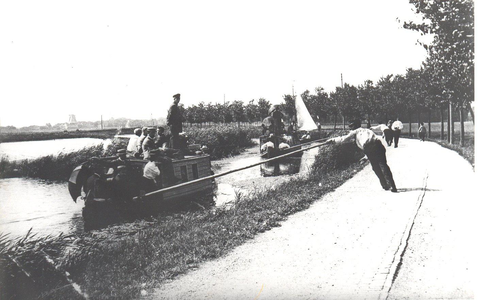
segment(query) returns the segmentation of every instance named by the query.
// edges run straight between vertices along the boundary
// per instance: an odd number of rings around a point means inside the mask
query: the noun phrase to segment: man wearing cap
[[[137,150],[135,154],[135,157],[138,158],[143,154],[143,150],[142,145],[148,134],[147,129],[147,127],[143,127],[142,130],[141,136],[139,138],[137,144]]]
[[[169,109],[167,117],[167,124],[170,128],[171,134],[171,147],[177,149],[178,149],[179,145],[179,133],[182,132],[182,122],[183,120],[181,112],[178,105],[180,101],[180,94],[177,94],[173,95],[173,103]]]
[[[142,146],[144,159],[149,159],[149,153],[152,149],[156,149],[155,137],[156,135],[156,128],[152,127],[148,127],[147,131],[148,133],[147,137],[144,140]]]
[[[356,120],[349,124],[350,132],[348,135],[340,137],[332,138],[326,141],[326,143],[343,143],[355,141],[356,145],[362,150],[369,160],[375,173],[379,179],[384,190],[390,190],[395,193],[397,190],[391,171],[387,163],[385,152],[387,151],[382,143],[382,139],[375,135],[372,130],[363,128],[362,129],[360,120]]]

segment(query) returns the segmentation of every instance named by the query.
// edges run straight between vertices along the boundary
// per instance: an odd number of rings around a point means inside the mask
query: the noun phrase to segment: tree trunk
[[[413,137],[412,136],[411,134],[412,130],[412,114],[411,109],[408,109],[408,113],[409,125],[409,138]]]
[[[465,136],[464,119],[464,114],[463,109],[461,106],[459,109],[460,128],[460,146],[462,146],[463,148],[465,141]]]
[[[453,113],[453,106],[451,101],[449,101],[449,137],[448,142],[451,144],[453,144],[454,140],[454,135],[453,137],[454,132],[454,128]]]
[[[418,122],[417,127],[418,125],[417,130],[417,134],[418,132],[418,128],[420,127],[421,123],[421,115],[420,111],[417,111],[417,116]]]
[[[336,130],[337,122],[337,113],[335,113],[334,116],[334,132]]]
[[[440,118],[441,124],[440,139],[443,140],[444,138],[444,115],[443,108],[444,107],[440,106]]]
[[[346,130],[346,123],[345,125],[346,122],[345,117],[346,116],[342,115],[343,119],[343,130]]]
[[[431,108],[428,112],[428,128],[429,126],[428,133],[428,137],[431,137]]]
[[[472,117],[473,124],[475,124],[474,114],[474,110],[471,106],[471,103],[469,102],[468,101],[467,106],[468,108]]]

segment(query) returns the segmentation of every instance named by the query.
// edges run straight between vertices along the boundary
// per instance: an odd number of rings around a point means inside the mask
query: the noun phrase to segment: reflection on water
[[[94,138],[75,138],[71,139],[63,139],[39,141],[9,142],[11,143],[0,143],[0,157],[5,156],[12,160],[29,159],[39,158],[40,157],[50,155],[56,155],[61,152],[66,153],[82,149],[83,148],[97,145],[105,141],[105,140]]]
[[[13,237],[23,236],[32,228],[32,232],[37,234],[37,236],[57,235],[63,232],[65,234],[75,231],[82,230],[83,226],[81,217],[82,201],[76,203],[72,201],[68,191],[66,183],[55,183],[31,179],[16,178],[0,180],[0,232],[4,233],[8,233]]]
[[[288,158],[280,159],[276,161],[266,163],[261,165],[260,169],[261,171],[261,175],[265,177],[297,174],[300,170],[301,158],[291,157],[293,158]]]
[[[74,233],[83,231],[83,220],[81,212],[85,202],[79,200],[77,204],[71,200],[66,183],[61,183],[22,178],[0,179],[0,233],[8,233],[13,237],[24,236],[30,229],[39,236],[66,234]],[[305,152],[301,158],[288,158],[278,162],[254,167],[227,175],[216,179],[217,187],[215,201],[216,206],[226,205],[235,201],[237,193],[246,194],[252,191],[272,188],[276,185],[289,180],[290,176],[300,176],[307,173],[318,152],[317,148]],[[213,162],[216,174],[256,163],[261,161],[257,147],[231,159]],[[208,208],[210,204],[214,205],[211,199],[200,199],[196,197],[183,205],[175,202],[176,208],[172,211],[181,211]]]
[[[277,185],[290,179],[290,176],[301,176],[307,174],[315,160],[316,155],[319,153],[319,148],[314,148],[303,152],[302,157],[280,159],[279,161],[267,163],[230,174],[226,176],[217,178],[218,188],[216,199],[217,206],[234,202],[237,193],[246,194],[251,191],[260,191],[266,189],[270,189]],[[259,155],[259,148],[255,147],[236,157],[214,162],[213,167],[218,168],[214,170],[216,174],[251,165],[259,162],[263,160]]]

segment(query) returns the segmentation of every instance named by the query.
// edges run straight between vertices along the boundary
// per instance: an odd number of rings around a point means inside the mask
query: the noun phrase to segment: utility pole
[[[292,87],[292,97],[294,97],[294,82],[293,80]]]
[[[345,120],[345,116],[343,115],[342,115],[343,119],[343,128],[344,130],[346,129],[345,122],[346,124]],[[341,72],[341,88],[343,89],[343,76]],[[343,95],[343,90],[341,92],[341,98]]]
[[[103,119],[101,114],[101,119],[100,124],[102,130],[103,128]]]

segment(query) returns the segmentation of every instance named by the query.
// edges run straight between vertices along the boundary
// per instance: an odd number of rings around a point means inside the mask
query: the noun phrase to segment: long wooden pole
[[[231,170],[221,173],[201,178],[172,186],[161,189],[148,193],[141,197],[134,197],[133,199],[134,201],[139,199],[166,192],[173,190],[177,188],[186,186],[190,185],[204,181],[213,179],[227,175],[233,173],[257,166],[283,158],[295,154],[315,148],[322,146],[326,144],[326,141],[321,143],[305,148],[297,150],[269,159],[264,160],[247,166]],[[301,145],[305,145],[324,140],[325,139],[311,141]]]

